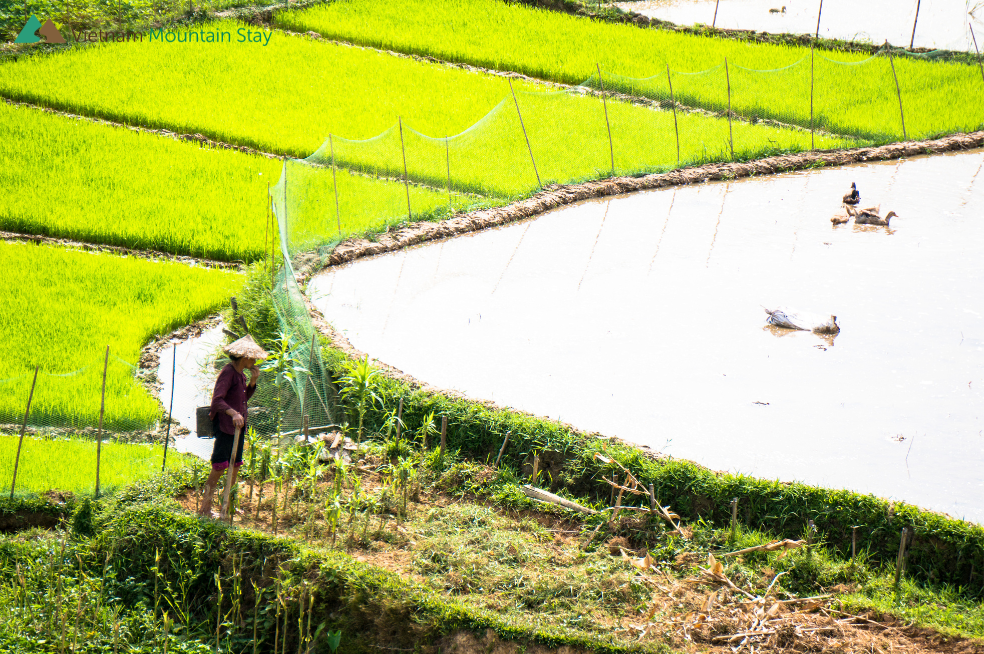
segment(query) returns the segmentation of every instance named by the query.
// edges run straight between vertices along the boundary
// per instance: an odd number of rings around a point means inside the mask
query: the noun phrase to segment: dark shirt
[[[229,434],[235,434],[235,428],[232,417],[225,412],[231,408],[243,416],[244,422],[243,431],[245,431],[245,422],[247,418],[247,403],[256,390],[256,385],[247,385],[245,374],[236,371],[234,364],[230,363],[222,369],[215,384],[211,405],[210,418],[216,421],[219,429],[223,432]]]

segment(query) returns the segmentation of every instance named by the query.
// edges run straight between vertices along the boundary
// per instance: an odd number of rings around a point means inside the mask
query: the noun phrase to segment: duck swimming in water
[[[832,224],[836,226],[837,225],[846,224],[855,214],[849,205],[844,205],[838,213],[834,215],[831,219]]]
[[[889,227],[890,218],[899,216],[893,211],[889,211],[887,215],[883,218],[879,215],[880,205],[878,206],[859,210],[854,212],[855,218],[855,224],[883,226]]]
[[[860,195],[856,187],[856,184],[852,182],[851,186],[851,190],[847,194],[843,196],[843,203],[847,205],[854,206],[858,205],[860,201]]]

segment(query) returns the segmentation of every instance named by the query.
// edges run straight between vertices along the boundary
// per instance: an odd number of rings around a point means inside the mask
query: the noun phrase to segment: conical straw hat
[[[239,357],[243,357],[257,359],[263,359],[269,356],[253,339],[249,334],[232,343],[224,347],[223,351],[227,354]]]

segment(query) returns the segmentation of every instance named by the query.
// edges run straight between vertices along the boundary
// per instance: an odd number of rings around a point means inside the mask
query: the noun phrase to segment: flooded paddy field
[[[978,0],[949,0],[945,2],[921,2],[916,23],[917,1],[873,0],[860,3],[847,0],[824,0],[818,35],[825,38],[860,41],[880,44],[887,40],[893,45],[908,47],[913,36],[913,25],[916,21],[914,47],[974,51],[973,40],[967,24],[970,20],[980,46],[984,32],[984,4]],[[728,29],[742,29],[777,33],[816,34],[819,0],[713,0],[635,0],[615,3],[620,8],[681,25],[705,24]],[[714,16],[717,2],[716,23]]]
[[[308,287],[316,306],[360,349],[429,383],[631,441],[717,469],[873,493],[984,522],[981,469],[984,464],[984,221],[984,151],[970,152],[653,191],[566,207],[522,223],[356,262],[321,273]],[[779,307],[836,316],[842,331],[834,337],[766,328],[764,308]],[[900,215],[887,227],[830,224],[850,183],[857,182],[863,206],[877,204]]]

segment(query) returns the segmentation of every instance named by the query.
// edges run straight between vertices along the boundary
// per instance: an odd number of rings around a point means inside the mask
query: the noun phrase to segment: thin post
[[[403,402],[403,398],[399,399],[398,407],[396,425],[396,442],[399,443],[401,435],[402,416]]]
[[[971,33],[975,49],[978,56],[979,66],[982,76],[982,81],[984,81],[984,63],[981,58],[981,53],[979,49],[976,41],[976,37],[972,28],[972,24],[968,23],[969,28]]]
[[[655,513],[655,500],[654,485],[649,483],[649,493],[650,513]]]
[[[302,431],[306,442],[308,442],[310,437],[310,429],[309,431],[310,420],[309,415],[305,413],[302,418]]]
[[[333,180],[333,186],[336,208],[336,222],[339,235],[341,235],[339,204],[336,170],[335,155],[334,157],[332,135],[329,133],[329,141],[331,156],[331,160]]]
[[[172,350],[172,385],[170,402],[168,416],[168,421],[165,439],[165,443],[162,467],[162,473],[165,469],[169,442],[169,436],[173,414],[173,408],[174,392],[176,372],[176,349],[177,343],[175,343]]]
[[[529,140],[518,104],[518,100],[514,91],[511,78],[509,80],[509,84],[511,93],[514,99],[514,102],[527,145],[531,160],[538,183],[538,187],[542,188],[542,183],[537,169]]]
[[[680,142],[676,108],[675,105],[675,101],[673,91],[669,64],[667,64],[667,71],[670,94],[671,104],[673,112],[676,141],[677,154],[678,166],[680,163]]]
[[[727,58],[725,58],[725,65],[728,99],[728,109],[729,131],[729,140],[732,162],[734,159],[733,139],[732,122],[731,94],[729,68]]]
[[[600,64],[596,64],[596,68],[599,75],[599,81],[603,102],[604,111],[610,146],[611,169],[613,177],[615,174],[614,157],[612,136],[607,108],[607,104],[602,75],[600,69]]]
[[[921,0],[917,0],[917,6],[916,11],[910,43],[909,49],[912,50],[914,43],[914,38],[916,31],[917,22],[921,3]]]
[[[238,426],[235,430],[234,439],[228,470],[226,477],[226,484],[223,494],[222,511],[221,515],[224,516],[228,515],[230,525],[232,524],[233,516],[231,510],[230,501],[235,463],[237,458],[240,432],[240,428]]]
[[[445,136],[446,148],[447,176],[447,184],[449,204],[449,213],[453,213],[451,190],[450,164],[449,149],[449,137]]]
[[[442,416],[442,424],[441,428],[440,441],[440,460],[443,461],[446,447],[447,423],[447,415]]]
[[[100,411],[99,428],[97,436],[97,457],[96,468],[95,491],[95,497],[99,497],[100,475],[101,451],[102,434],[104,415],[106,378],[108,367],[109,346],[107,346],[106,351],[104,365],[104,370],[102,386],[101,407]]]
[[[408,209],[408,221],[412,221],[412,217],[410,203],[410,199],[408,183],[408,178],[406,158],[404,139],[402,125],[402,118],[398,117],[403,161],[404,175],[404,179]]]
[[[716,0],[714,14],[712,22],[712,27],[713,29],[716,25],[716,18],[718,11],[719,4],[720,0]]]
[[[264,259],[266,259],[266,248],[271,236],[271,214],[270,207],[271,209],[270,194],[270,184],[268,180],[268,189],[266,199],[267,209],[265,238],[264,245]]]
[[[806,546],[808,555],[812,554],[813,534],[815,530],[815,524],[813,520],[808,520],[807,527],[807,542]]]
[[[856,557],[856,538],[858,526],[852,526],[852,551],[851,558],[852,564]]]
[[[535,454],[534,456],[532,476],[531,477],[531,484],[535,484],[539,471],[539,454]]]
[[[507,445],[509,440],[510,433],[508,430],[506,433],[498,454],[493,467],[497,468]]]
[[[905,566],[908,542],[911,539],[912,531],[911,527],[904,527],[901,532],[900,545],[899,552],[897,558],[894,585],[897,594],[901,579]]]
[[[730,503],[731,507],[731,540],[734,541],[736,536],[737,524],[737,512],[738,498],[733,498]]]
[[[17,451],[13,471],[13,477],[10,494],[10,499],[13,499],[20,454],[25,433],[34,391],[40,366],[36,364],[36,368],[26,408],[25,415],[20,433]]]
[[[904,120],[904,112],[903,110],[900,89],[894,64],[894,59],[889,48],[889,57],[895,82],[899,104],[903,136],[903,140],[907,140],[907,137]]]
[[[815,42],[811,44],[811,75],[810,98],[811,148],[811,150],[815,150],[815,135],[814,112],[814,81],[815,77],[814,58],[814,48]]]
[[[820,4],[819,6],[817,24],[816,29],[815,38],[819,38],[820,23],[822,12],[822,6],[823,0],[820,0]]]

